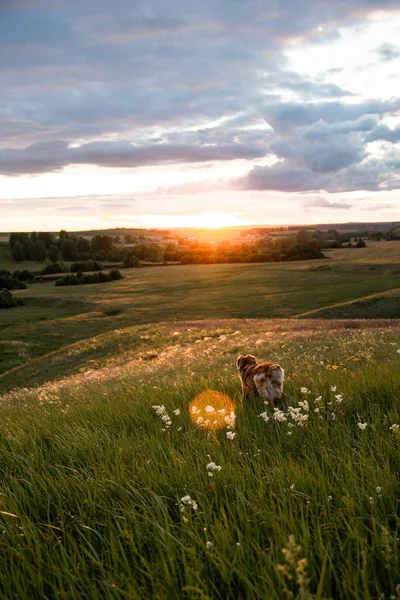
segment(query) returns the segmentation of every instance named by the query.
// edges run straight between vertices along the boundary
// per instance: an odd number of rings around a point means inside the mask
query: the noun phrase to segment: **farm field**
[[[65,598],[254,599],[310,598],[367,599],[398,597],[400,576],[398,539],[400,535],[398,481],[400,466],[400,322],[242,320],[236,319],[154,325],[130,332],[134,347],[124,357],[123,346],[129,347],[129,332],[113,332],[92,341],[92,348],[79,348],[85,368],[97,353],[100,359],[87,370],[34,389],[10,392],[0,402],[0,531],[0,597]],[[242,351],[278,361],[286,370],[285,396],[278,412],[258,401],[243,406],[235,362],[237,354]],[[223,428],[209,429],[201,423],[220,419],[223,409]]]

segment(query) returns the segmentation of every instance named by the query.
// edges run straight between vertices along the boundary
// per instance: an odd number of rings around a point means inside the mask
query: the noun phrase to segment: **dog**
[[[283,368],[278,364],[270,362],[263,362],[258,364],[255,357],[249,354],[245,356],[241,355],[237,357],[237,367],[242,384],[243,396],[245,400],[253,396],[259,397],[272,406],[275,406],[275,402],[282,397],[283,390],[284,372]]]

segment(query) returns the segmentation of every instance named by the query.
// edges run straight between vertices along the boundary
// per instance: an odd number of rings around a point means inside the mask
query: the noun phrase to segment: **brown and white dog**
[[[237,360],[237,366],[242,384],[243,394],[245,400],[252,396],[258,396],[266,402],[274,406],[277,399],[281,398],[283,389],[284,371],[279,364],[268,362],[264,362],[257,364],[256,358],[251,355],[240,355]]]

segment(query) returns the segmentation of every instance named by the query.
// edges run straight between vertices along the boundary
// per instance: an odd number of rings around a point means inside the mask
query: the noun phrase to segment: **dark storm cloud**
[[[154,1],[122,0],[17,0],[0,3],[0,63],[2,87],[0,114],[1,143],[0,172],[9,175],[55,171],[72,164],[88,164],[109,167],[130,167],[185,162],[225,161],[240,158],[252,160],[274,153],[283,161],[270,168],[256,167],[239,186],[246,189],[278,189],[290,191],[360,187],[378,189],[384,185],[398,185],[391,174],[397,161],[396,154],[373,164],[366,158],[366,142],[380,140],[396,144],[400,133],[379,123],[379,117],[400,110],[400,99],[358,101],[330,79],[339,72],[336,68],[315,79],[289,70],[284,53],[287,43],[301,40],[325,45],[340,38],[339,27],[358,22],[374,9],[399,9],[398,0],[353,0],[348,2],[325,0],[250,0]],[[385,44],[376,49],[381,59],[395,59],[398,48]]]

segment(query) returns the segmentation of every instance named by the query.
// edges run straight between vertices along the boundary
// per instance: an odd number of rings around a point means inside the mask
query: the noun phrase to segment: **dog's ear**
[[[246,358],[242,355],[239,355],[237,358],[236,365],[239,370],[240,370],[241,366],[243,363],[243,359],[245,359]]]

